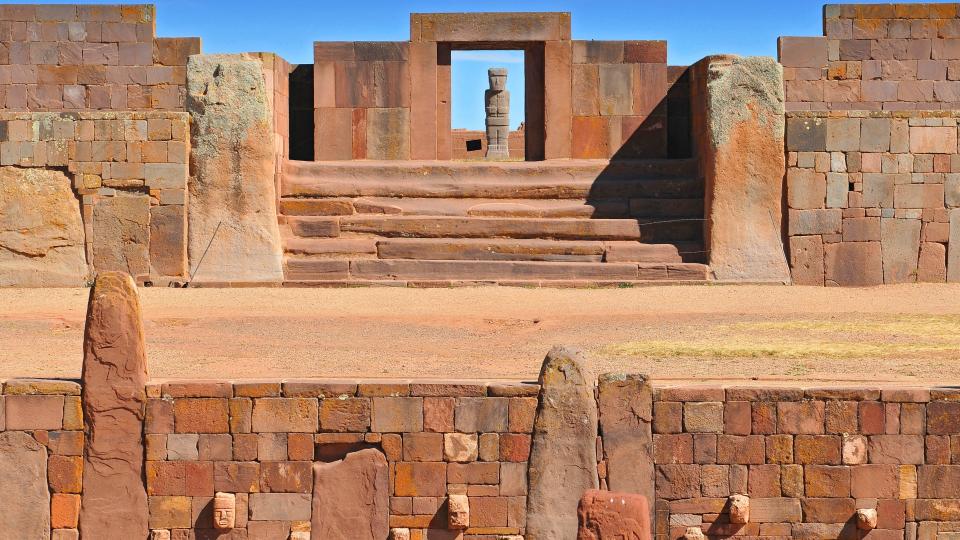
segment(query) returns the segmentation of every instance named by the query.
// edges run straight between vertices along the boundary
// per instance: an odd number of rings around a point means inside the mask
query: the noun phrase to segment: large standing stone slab
[[[0,287],[47,287],[56,286],[73,287],[82,286],[88,274],[84,244],[84,230],[78,200],[71,190],[70,181],[62,172],[53,170],[0,167]]]
[[[921,223],[920,219],[911,219],[883,218],[881,224],[882,260],[884,283],[889,284],[916,282],[919,258]]]
[[[576,540],[578,528],[577,509],[584,491],[598,488],[596,442],[598,413],[591,380],[585,373],[586,360],[581,352],[556,346],[547,356],[541,369],[539,383],[542,387],[533,433],[528,475],[529,485],[527,504],[527,540]]]
[[[655,496],[652,427],[653,392],[646,375],[611,373],[601,376],[599,380],[599,424],[608,471],[607,479],[609,490],[640,495],[653,502]],[[647,518],[652,521],[653,513]]]
[[[148,508],[143,476],[144,447],[142,442],[147,374],[145,346],[140,304],[135,285],[130,276],[122,273],[110,272],[99,275],[90,294],[84,339],[83,390],[82,397],[86,433],[84,454],[83,489],[79,527],[84,538],[146,538],[148,531]]]
[[[387,462],[383,453],[372,448],[348,454],[344,460],[328,463],[316,463],[313,470],[314,482],[312,505],[312,539],[317,540],[383,540],[389,535],[389,475]]]
[[[960,208],[955,208],[950,211],[950,224],[947,263],[947,281],[953,283],[960,282]]]
[[[647,497],[630,493],[621,493],[614,491],[596,491],[585,492],[578,509],[579,527],[578,540],[604,540],[608,539],[627,540],[650,540],[653,529],[650,521],[651,509]]]
[[[718,281],[738,281],[789,282],[790,276],[781,235],[783,184],[785,169],[784,142],[784,96],[782,67],[770,57],[707,57],[694,69],[698,84],[705,92],[702,133],[701,158],[706,184],[706,214],[705,233],[710,255],[709,265]]]
[[[26,432],[0,432],[0,486],[2,486],[3,502],[0,506],[0,538],[27,538],[41,540],[50,539],[50,497],[47,485],[47,450]]]
[[[150,198],[146,195],[121,196],[102,198],[93,207],[93,264],[96,272],[113,271],[125,272],[135,276],[148,275],[150,270],[149,246],[150,242]]]
[[[189,265],[196,281],[278,282],[283,279],[282,254],[276,210],[275,161],[273,122],[260,61],[241,55],[195,55],[190,57],[187,68],[187,109],[192,118],[190,196],[188,238]]]

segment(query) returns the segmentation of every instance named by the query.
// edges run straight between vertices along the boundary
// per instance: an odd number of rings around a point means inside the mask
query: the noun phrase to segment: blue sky
[[[669,62],[674,65],[688,65],[709,54],[722,53],[776,56],[776,37],[783,35],[821,35],[822,0],[578,0],[572,1],[506,0],[353,0],[156,0],[158,15],[158,33],[162,36],[199,36],[204,39],[204,52],[272,51],[295,63],[312,63],[312,41],[405,40],[409,39],[409,12],[489,11],[571,11],[574,39],[664,39],[668,41]],[[463,69],[474,73],[454,81],[455,95],[462,95],[476,86],[476,72],[485,74],[486,64]],[[475,124],[478,116],[482,127],[482,111],[469,113],[454,101],[455,119]],[[68,0],[15,0],[15,3],[62,3]],[[96,0],[88,3],[118,3]]]

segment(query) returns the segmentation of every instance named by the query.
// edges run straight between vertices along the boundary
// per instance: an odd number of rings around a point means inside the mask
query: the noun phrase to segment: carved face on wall
[[[488,70],[488,74],[490,85],[490,89],[496,91],[502,91],[506,89],[507,68],[492,68]]]
[[[224,493],[218,493],[214,499],[213,518],[215,528],[220,530],[231,529],[235,528],[236,511],[235,507],[236,503],[235,495]]]

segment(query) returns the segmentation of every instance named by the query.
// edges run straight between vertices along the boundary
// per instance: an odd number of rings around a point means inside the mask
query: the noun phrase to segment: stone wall
[[[486,153],[487,143],[485,131],[479,131],[455,129],[452,132],[452,145],[453,151],[452,160],[484,160]],[[525,132],[522,125],[519,130],[511,131],[509,135],[509,148],[511,160],[523,160],[525,156]],[[468,148],[467,141],[480,141],[480,148],[473,150]]]
[[[52,171],[67,175],[72,183],[72,194],[66,208],[77,204],[82,211],[83,228],[82,235],[87,262],[92,272],[119,270],[130,273],[142,282],[160,279],[182,279],[186,274],[186,219],[185,214],[188,160],[190,141],[186,112],[72,112],[54,113],[0,112],[0,166],[6,173],[3,182],[26,187],[28,170]],[[38,201],[37,206],[24,206],[16,210],[22,223],[35,223],[34,227],[52,226],[67,220],[66,210],[59,207],[49,213],[47,203]],[[68,280],[45,283],[49,285],[83,285],[87,271]],[[9,284],[31,284],[30,275],[9,276]],[[40,236],[23,240],[25,244],[44,242]],[[61,198],[68,195],[65,190],[55,195]]]
[[[960,179],[960,158],[957,143],[957,113],[944,111],[910,112],[862,112],[788,113],[786,146],[788,152],[787,195],[790,256],[795,284],[861,286],[889,283],[960,281]]]
[[[663,387],[655,394],[653,422],[657,496],[657,539],[683,539],[687,527],[700,527],[709,538],[734,536],[792,538],[868,538],[947,539],[955,529],[960,513],[956,500],[960,495],[959,468],[955,442],[960,431],[960,405],[956,390],[907,388],[883,389],[870,387],[814,389],[772,388]],[[729,522],[728,495],[741,494],[750,496],[750,521],[744,525]],[[876,509],[877,527],[868,533],[858,530],[855,514],[858,509]]]
[[[156,16],[154,5],[2,5],[0,9],[0,71],[0,103],[5,109],[41,111],[84,110],[183,110],[186,57],[200,52],[200,40],[196,38],[156,38]]]
[[[314,488],[313,463],[341,460],[349,453],[372,447],[383,453],[389,465],[389,525],[393,528],[408,528],[430,537],[480,540],[524,532],[527,461],[539,386],[515,384],[343,381],[270,381],[243,383],[213,382],[152,384],[147,386],[148,402],[145,429],[151,529],[173,530],[175,539],[182,530],[194,530],[198,534],[212,534],[211,503],[215,492],[237,493],[237,528],[251,538],[287,538],[291,532],[309,531]],[[471,515],[463,535],[449,530],[446,503],[449,494],[468,495]],[[335,487],[338,498],[352,500],[376,495],[357,485]]]
[[[905,4],[828,5],[824,7],[824,37],[781,37],[779,43],[779,58],[784,67],[787,110],[829,110],[856,109],[879,110],[956,109],[960,100],[960,19],[957,4]]]
[[[0,393],[0,480],[4,487],[5,508],[0,514],[0,537],[49,539],[52,533],[54,540],[67,540],[77,527],[82,489],[82,459],[84,444],[84,422],[80,398],[80,385],[72,381],[19,380],[3,383]]]

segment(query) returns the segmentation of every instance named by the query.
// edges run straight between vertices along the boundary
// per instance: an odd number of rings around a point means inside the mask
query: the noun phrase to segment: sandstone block
[[[294,432],[307,433],[317,432],[318,426],[318,403],[316,399],[304,398],[261,398],[254,400],[253,413],[252,412],[253,431],[260,433]]]
[[[478,440],[476,434],[451,433],[447,433],[443,435],[444,439],[444,460],[451,462],[467,462],[476,461],[478,456]]]
[[[93,266],[98,271],[121,271],[136,276],[146,275],[150,273],[149,252],[150,216],[149,196],[117,196],[100,199],[93,207]]]
[[[448,524],[447,528],[453,530],[462,530],[467,529],[470,524],[470,509],[469,500],[466,495],[458,494],[451,494],[448,498]]]
[[[318,463],[314,465],[314,481],[312,507],[311,530],[312,538],[319,540],[352,539],[362,539],[377,540],[386,538],[389,532],[389,482],[387,460],[378,450],[368,449],[348,454],[344,460],[331,463]],[[343,486],[352,486],[347,491]]]
[[[127,275],[109,272],[99,275],[90,293],[84,340],[83,387],[82,402],[87,425],[83,469],[83,493],[79,523],[80,531],[85,537],[118,537],[145,538],[148,531],[147,497],[143,482],[143,428],[147,374],[145,343],[139,300],[133,280]]]
[[[255,281],[278,282],[283,279],[282,255],[276,209],[273,119],[260,61],[237,55],[196,55],[190,57],[187,67],[187,110],[193,119],[191,138],[191,163],[188,252],[195,279],[213,281]],[[194,268],[206,251],[202,267]]]
[[[779,37],[778,44],[779,61],[784,67],[799,68],[822,68],[828,65],[828,54],[827,39],[823,37]]]
[[[600,540],[606,538],[643,539],[651,537],[650,509],[646,497],[630,493],[589,490],[583,494],[578,509],[579,530],[577,536],[578,540]]]
[[[46,481],[47,471],[47,452],[29,433],[9,431],[0,433],[0,480],[3,484],[5,497],[11,497],[8,501],[16,501],[16,504],[6,504],[0,514],[0,536],[12,538],[35,538],[43,540],[50,538],[51,503]]]
[[[307,493],[250,493],[249,498],[249,520],[254,521],[310,521],[312,512],[311,507],[311,495]]]
[[[396,476],[395,481],[394,495],[400,497],[437,497],[442,496],[446,493],[447,475],[447,464],[426,462],[422,463],[412,462],[400,462],[395,465]]]
[[[529,493],[527,501],[527,540],[574,540],[577,535],[576,509],[581,495],[585,490],[598,488],[596,439],[597,435],[597,408],[590,379],[584,373],[584,359],[581,353],[557,347],[547,355],[540,373],[541,399],[534,428],[529,470]]]
[[[793,283],[797,285],[823,286],[824,282],[824,250],[821,236],[791,236],[789,240],[790,246],[790,258]]]
[[[370,400],[366,398],[358,398],[343,397],[322,400],[320,407],[320,430],[326,432],[367,432],[370,425]]]
[[[960,282],[960,209],[950,209],[950,225],[949,236],[950,238],[947,263],[947,281],[953,283]]]
[[[0,208],[5,209],[0,215],[0,286],[80,286],[86,278],[88,271],[84,249],[84,231],[79,206],[70,186],[70,180],[61,172],[49,170],[0,167]]]
[[[455,410],[455,426],[458,431],[465,432],[504,432],[508,430],[509,414],[509,400],[505,398],[458,398]]]
[[[953,154],[957,152],[957,129],[950,127],[910,127],[910,152],[916,154]]]
[[[881,219],[882,259],[885,283],[903,283],[916,281],[919,256],[921,224],[920,220],[914,219]]]
[[[371,428],[374,432],[397,433],[423,431],[423,398],[388,397],[386,398],[373,398]]]
[[[723,416],[724,404],[717,402],[688,402],[684,404],[684,428],[686,432],[697,433],[723,433]]]
[[[828,285],[837,286],[871,286],[883,284],[883,274],[880,242],[842,242],[825,245],[825,280]]]

